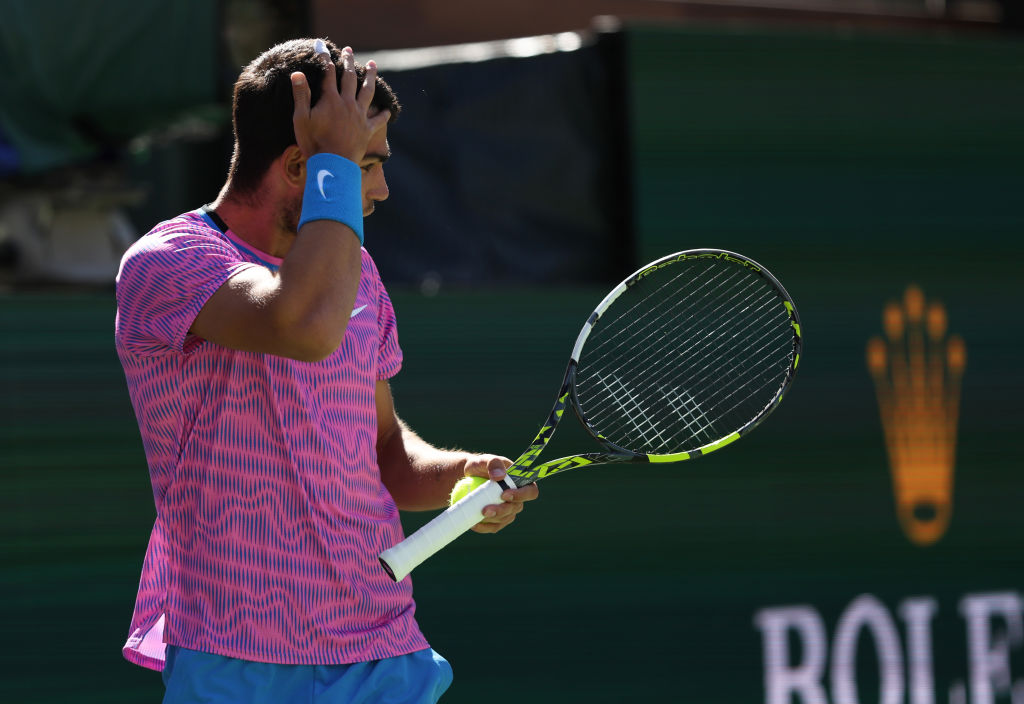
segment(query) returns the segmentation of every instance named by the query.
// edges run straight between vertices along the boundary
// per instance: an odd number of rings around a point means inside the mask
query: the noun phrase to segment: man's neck
[[[283,258],[291,247],[296,235],[294,232],[284,232],[281,228],[281,214],[274,198],[260,195],[249,195],[241,196],[232,190],[229,182],[223,188],[211,207],[228,226],[233,234],[257,249],[273,256]]]

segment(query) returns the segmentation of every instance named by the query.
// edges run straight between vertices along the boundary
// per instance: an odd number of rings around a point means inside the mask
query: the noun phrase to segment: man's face
[[[387,124],[373,136],[368,145],[365,156],[359,165],[361,169],[362,203],[363,217],[369,216],[374,210],[375,203],[387,200],[389,193],[383,170],[383,164],[390,156],[390,150],[387,140]],[[279,228],[296,234],[301,214],[302,194],[297,191],[293,198],[284,203],[282,211],[279,215]],[[370,113],[371,117],[380,111],[371,106]]]
[[[390,150],[387,140],[387,124],[373,136],[368,145],[365,156],[359,165],[362,171],[362,204],[364,217],[370,215],[374,210],[376,202],[380,202],[388,199],[389,193],[383,170],[383,164],[390,156]],[[370,115],[371,117],[379,111],[371,106]]]

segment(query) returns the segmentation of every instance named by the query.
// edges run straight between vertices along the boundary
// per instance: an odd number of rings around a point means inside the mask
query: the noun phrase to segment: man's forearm
[[[466,462],[471,455],[465,451],[439,449],[426,442],[399,420],[393,432],[378,445],[378,460],[383,482],[401,510],[417,511],[438,509],[447,505],[451,488],[464,474]]]
[[[282,264],[279,275],[282,291],[288,291],[284,307],[288,311],[285,316],[286,322],[302,335],[312,340],[314,358],[322,358],[332,353],[340,344],[346,330],[359,286],[361,267],[361,250],[357,239],[348,227],[333,221],[323,220],[308,223],[303,227],[295,243]]]

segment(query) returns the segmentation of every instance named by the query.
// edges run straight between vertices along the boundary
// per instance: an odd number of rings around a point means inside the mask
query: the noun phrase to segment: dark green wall
[[[887,612],[903,663],[887,662],[891,679],[883,684],[875,637],[860,629],[854,656],[860,702],[879,701],[879,686],[909,702],[911,636],[899,608],[910,597],[929,597],[935,610],[926,640],[931,648],[934,702],[954,701],[985,675],[969,662],[966,611],[986,602],[969,595],[1007,592],[1012,608],[985,621],[996,635],[1019,626],[1022,586],[1024,453],[1006,441],[1023,428],[1020,312],[1024,283],[1019,267],[1024,227],[1024,45],[1018,40],[884,34],[651,29],[635,29],[628,38],[634,114],[635,197],[641,261],[686,247],[713,246],[747,253],[777,273],[802,311],[806,344],[800,376],[783,409],[740,449],[711,459],[675,487],[686,505],[671,518],[672,552],[681,561],[673,581],[679,602],[651,607],[678,640],[659,639],[655,659],[673,668],[690,701],[768,702],[762,633],[753,620],[762,609],[791,605],[811,606],[826,628],[820,694],[839,701],[839,620],[854,618],[865,594],[876,597]],[[899,528],[872,381],[865,366],[865,344],[882,330],[882,306],[901,297],[910,283],[946,306],[950,331],[965,338],[969,356],[963,383],[951,524],[939,543],[915,546]],[[1024,675],[1024,643],[1013,635],[1007,648],[1012,682]],[[790,668],[808,656],[790,632]],[[1010,701],[1008,690],[994,686],[995,701]]]

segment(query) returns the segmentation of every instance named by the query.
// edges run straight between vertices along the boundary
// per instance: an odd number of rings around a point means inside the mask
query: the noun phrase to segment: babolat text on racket
[[[723,448],[752,430],[779,405],[798,368],[802,344],[800,321],[794,302],[777,279],[759,264],[744,256],[723,250],[701,249],[677,252],[646,265],[615,287],[588,318],[577,338],[554,408],[530,446],[508,469],[508,476],[499,482],[487,481],[405,540],[380,554],[381,564],[396,581],[481,520],[484,506],[500,503],[500,493],[570,469],[622,462],[667,463],[693,459]],[[603,451],[574,455],[537,464],[541,453],[551,438],[568,404]]]

